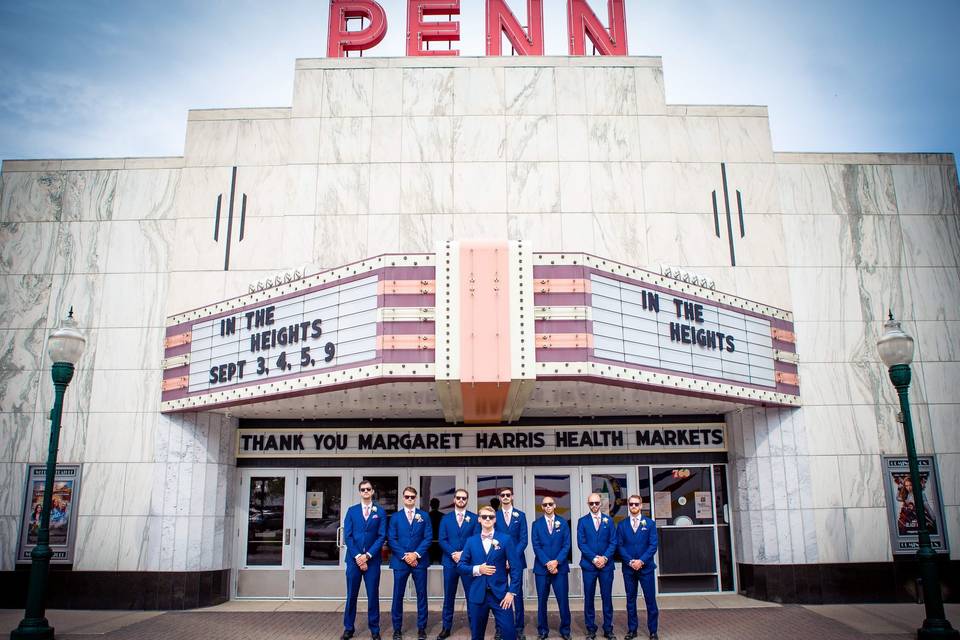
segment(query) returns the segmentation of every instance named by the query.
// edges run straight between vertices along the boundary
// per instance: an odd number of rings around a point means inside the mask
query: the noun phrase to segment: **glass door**
[[[500,490],[507,487],[512,487],[513,501],[514,506],[524,512],[527,518],[528,534],[530,524],[535,514],[527,506],[523,472],[520,468],[512,467],[499,467],[487,469],[469,469],[468,474],[468,490],[470,494],[470,509],[475,512],[482,506],[492,506],[496,511],[501,508],[499,496]],[[532,580],[528,580],[529,571],[524,571],[523,590],[525,598],[529,598],[533,587]],[[526,554],[528,567],[532,566],[533,555],[528,543]]]
[[[240,505],[237,515],[239,521],[245,513],[247,519],[238,523],[240,542],[236,592],[238,597],[279,598],[289,598],[291,589],[291,567],[293,563],[293,536],[294,520],[293,497],[296,483],[294,470],[243,470],[241,474]]]
[[[656,521],[659,536],[658,565],[659,591],[668,593],[716,592],[720,590],[717,552],[715,499],[713,485],[713,471],[711,465],[697,466],[679,465],[666,467],[651,467],[652,479],[652,514]]]
[[[293,596],[312,598],[330,597],[343,598],[343,587],[340,578],[343,571],[342,522],[351,499],[351,473],[344,471],[300,470],[296,479],[296,525],[293,532],[293,539],[295,543],[295,569],[292,587]]]
[[[413,469],[411,485],[418,489],[419,507],[428,512],[433,531],[433,541],[429,550],[429,554],[431,565],[428,571],[428,597],[443,598],[442,565],[442,551],[439,544],[439,524],[443,516],[454,509],[454,494],[458,488],[466,489],[466,474],[464,468],[454,469],[433,468],[427,469]],[[413,588],[411,580],[407,588]],[[409,595],[415,595],[412,591]]]

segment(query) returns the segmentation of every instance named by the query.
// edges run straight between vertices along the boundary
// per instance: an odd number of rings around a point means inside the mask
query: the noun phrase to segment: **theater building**
[[[382,507],[396,510],[398,489],[410,484],[448,511],[455,486],[468,488],[474,510],[509,484],[532,522],[542,496],[553,495],[568,520],[584,514],[587,495],[597,490],[615,521],[626,515],[626,496],[638,492],[660,529],[659,594],[737,592],[779,602],[895,601],[916,597],[916,567],[896,553],[885,456],[905,455],[896,396],[875,348],[889,308],[918,341],[911,394],[919,451],[935,461],[946,595],[955,599],[960,551],[960,341],[958,174],[951,154],[793,153],[773,150],[766,107],[666,104],[659,57],[305,58],[296,62],[292,107],[190,111],[183,157],[5,161],[2,172],[0,270],[0,568],[6,606],[15,606],[27,583],[21,542],[29,528],[29,465],[45,461],[52,391],[45,339],[71,306],[89,342],[67,394],[59,461],[78,470],[67,520],[72,532],[52,574],[51,606],[184,609],[239,598],[343,598],[342,517],[363,477],[373,480]],[[430,573],[431,595],[440,596],[440,573]],[[385,568],[382,599],[390,598],[390,570]]]

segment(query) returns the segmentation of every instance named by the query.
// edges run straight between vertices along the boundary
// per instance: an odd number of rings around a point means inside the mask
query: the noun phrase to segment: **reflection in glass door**
[[[576,544],[575,537],[576,523],[573,519],[575,511],[574,504],[580,502],[578,493],[574,495],[570,472],[564,473],[560,470],[553,472],[553,470],[536,468],[532,476],[533,496],[533,502],[528,512],[532,514],[529,525],[544,515],[541,504],[543,498],[548,497],[553,498],[556,504],[555,517],[561,518],[569,525],[571,533],[571,551],[567,559],[568,564],[573,562],[573,549]]]
[[[370,473],[365,473],[357,477],[353,487],[354,492],[360,480],[369,480],[374,486],[374,502],[380,505],[384,510],[388,518],[399,510],[399,493],[402,488],[401,481],[401,474],[403,478],[403,486],[407,483],[408,473],[399,471],[379,469]],[[391,556],[389,544],[384,543],[382,551],[382,561],[384,567],[388,567]],[[359,497],[350,502],[359,501]],[[380,587],[383,588],[383,582]]]
[[[714,592],[719,591],[713,485],[713,472],[711,466],[652,467],[653,501],[653,516],[656,520],[659,536],[658,566],[659,590],[665,592]]]
[[[433,530],[433,540],[429,550],[431,566],[428,572],[428,596],[432,598],[443,598],[442,561],[442,550],[439,544],[439,525],[443,516],[454,510],[454,497],[457,488],[466,488],[464,468],[454,469],[431,468],[422,470],[414,470],[411,484],[418,489],[420,508],[428,512]],[[411,580],[408,586],[408,597],[414,597],[413,585]]]
[[[580,504],[575,506],[575,512],[581,516],[589,512],[586,503],[589,493],[596,493],[600,495],[601,501],[601,512],[609,515],[616,525],[629,516],[627,501],[630,494],[635,493],[635,467],[607,467],[603,468],[593,467],[583,469],[582,473],[583,479]],[[621,596],[625,593],[622,579],[615,579],[613,585],[613,596]],[[574,560],[579,563],[579,551],[574,551]],[[619,555],[615,553],[613,561],[619,563]],[[574,523],[574,546],[576,546],[575,536],[576,523]]]
[[[297,526],[293,529],[297,547],[297,557],[293,586],[293,597],[342,597],[342,588],[337,579],[342,569],[342,554],[340,544],[342,534],[341,523],[345,514],[344,499],[344,490],[349,488],[349,475],[340,471],[327,472],[323,471],[301,470],[297,478]]]
[[[241,534],[240,565],[237,572],[237,597],[290,597],[290,572],[294,514],[290,508],[295,482],[295,472],[288,470],[270,471],[250,470],[241,474],[241,508],[238,513],[246,513],[246,521],[240,526]]]

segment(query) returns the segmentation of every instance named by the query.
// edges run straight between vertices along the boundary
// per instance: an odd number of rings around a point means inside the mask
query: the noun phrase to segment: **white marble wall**
[[[764,107],[666,105],[659,58],[415,59],[298,60],[291,108],[191,111],[183,158],[5,163],[0,192],[0,485],[21,491],[24,463],[42,459],[50,394],[43,345],[49,329],[72,302],[91,342],[69,393],[61,459],[86,464],[80,523],[83,539],[115,541],[78,549],[78,568],[213,569],[230,566],[234,459],[228,447],[234,422],[215,416],[158,416],[163,317],[245,292],[249,283],[306,265],[324,269],[385,252],[428,252],[446,238],[525,239],[538,249],[583,251],[641,266],[677,265],[715,279],[718,289],[792,310],[796,319],[803,409],[749,409],[729,415],[738,560],[745,563],[877,562],[890,558],[879,457],[903,449],[893,392],[874,350],[885,308],[892,307],[919,343],[912,395],[920,449],[938,454],[951,538],[960,541],[960,402],[957,396],[960,299],[957,173],[951,156],[774,153]],[[725,162],[732,209],[737,189],[743,196],[746,236],[734,238],[738,266],[731,268],[719,163]],[[17,529],[18,497],[0,496],[0,569],[9,568]],[[237,175],[230,271],[223,270],[231,168]],[[222,195],[220,242],[213,241],[216,196]],[[247,196],[245,238],[238,240],[241,193]],[[711,191],[717,191],[722,237],[714,231]]]
[[[75,568],[89,570],[161,570],[218,569],[230,565],[233,539],[222,534],[232,521],[234,461],[232,445],[235,422],[215,415],[168,418],[158,414],[162,351],[171,258],[177,248],[174,205],[181,191],[181,159],[13,163],[4,166],[0,208],[0,487],[0,571],[13,568],[27,464],[45,461],[49,432],[48,413],[54,399],[44,341],[70,306],[89,343],[66,394],[59,453],[61,463],[83,463],[80,499],[76,506],[77,538]]]

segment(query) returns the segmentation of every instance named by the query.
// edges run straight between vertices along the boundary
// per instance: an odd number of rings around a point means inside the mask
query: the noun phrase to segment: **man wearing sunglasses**
[[[581,553],[580,566],[582,570],[584,601],[584,617],[588,640],[595,640],[597,629],[594,600],[597,582],[599,581],[603,615],[603,634],[609,640],[613,640],[613,614],[612,591],[614,574],[612,558],[616,548],[617,536],[613,521],[607,514],[601,512],[601,496],[592,492],[587,499],[590,512],[579,519],[577,530],[577,543]]]
[[[549,634],[547,615],[547,601],[552,587],[557,602],[560,615],[559,633],[564,640],[570,640],[571,620],[568,596],[569,556],[571,549],[571,539],[569,527],[563,518],[556,516],[556,500],[548,496],[542,499],[541,506],[544,515],[535,521],[531,530],[531,543],[535,557],[533,571],[535,576],[538,602],[538,614],[537,618],[538,640],[545,640]]]
[[[522,576],[520,560],[510,537],[495,531],[496,514],[493,508],[485,505],[478,510],[480,533],[468,539],[460,557],[458,569],[461,575],[472,577],[468,595],[469,617],[471,632],[471,640],[483,640],[490,612],[492,612],[504,640],[517,640],[512,609],[517,601]]]
[[[654,558],[658,545],[658,537],[654,520],[641,514],[642,502],[640,495],[631,495],[628,499],[628,509],[631,517],[620,522],[617,533],[619,554],[622,564],[622,571],[627,601],[627,614],[628,632],[623,640],[634,640],[637,636],[638,621],[637,608],[637,595],[638,583],[642,591],[647,613],[647,625],[650,639],[657,639],[659,612],[655,595],[655,566]]]
[[[403,501],[401,509],[390,518],[387,538],[392,552],[391,563],[394,579],[391,614],[395,640],[402,640],[403,600],[408,577],[413,577],[416,592],[418,640],[425,640],[428,613],[427,606],[427,569],[430,563],[428,552],[433,537],[432,528],[428,513],[416,508],[417,490],[409,485],[401,493]]]
[[[443,640],[449,637],[452,629],[454,604],[458,583],[462,582],[465,596],[469,594],[472,575],[460,575],[457,567],[466,541],[478,531],[477,515],[467,510],[468,491],[461,489],[455,489],[454,510],[444,515],[439,524],[439,544],[442,550],[443,583],[444,595],[442,610],[442,628],[436,640]]]
[[[522,579],[522,570],[526,568],[525,550],[528,544],[527,520],[523,512],[513,507],[513,487],[502,487],[498,494],[502,508],[496,514],[496,524],[495,528],[498,534],[509,536],[512,542],[520,563],[520,578],[517,585],[515,603],[514,601],[516,635],[521,640],[525,640],[524,631],[525,622],[523,604]],[[498,625],[494,640],[499,640],[502,630]]]
[[[347,598],[344,613],[344,630],[340,640],[350,640],[355,632],[355,624],[360,583],[364,583],[367,597],[368,609],[368,624],[373,640],[380,640],[379,587],[381,564],[381,552],[386,536],[387,517],[382,508],[373,501],[374,489],[369,480],[362,480],[358,486],[361,502],[352,506],[347,510],[344,520],[344,541],[347,548],[346,573]]]

